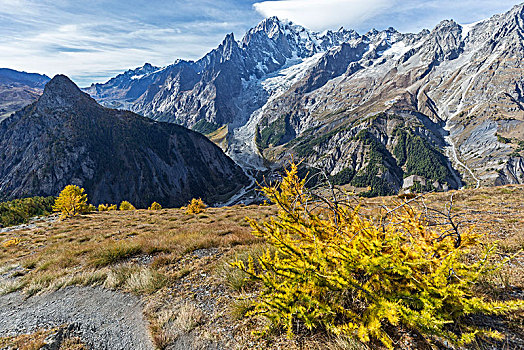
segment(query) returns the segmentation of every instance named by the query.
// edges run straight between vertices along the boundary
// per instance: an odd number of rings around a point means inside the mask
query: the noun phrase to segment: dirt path
[[[0,296],[0,336],[10,336],[31,333],[39,329],[47,329],[66,324],[71,326],[77,336],[92,349],[123,349],[144,350],[154,349],[148,334],[147,325],[142,313],[142,306],[139,298],[133,295],[116,292],[100,288],[84,287],[69,287],[52,293],[39,295],[26,299],[18,292]]]
[[[472,169],[468,167],[465,163],[460,161],[458,157],[456,145],[452,139],[451,134],[451,126],[448,121],[444,128],[448,133],[448,135],[444,137],[449,146],[447,149],[447,155],[453,162],[459,166],[463,167],[472,177],[476,183],[476,189],[480,188],[480,179],[476,177]]]

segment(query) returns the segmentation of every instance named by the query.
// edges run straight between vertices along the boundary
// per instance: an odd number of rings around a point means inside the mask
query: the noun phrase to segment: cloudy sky
[[[403,32],[415,32],[425,28],[432,29],[440,20],[452,18],[463,24],[479,21],[496,13],[504,12],[524,0],[321,0],[282,0],[268,1],[246,0],[91,0],[87,1],[69,0],[0,0],[0,67],[42,73],[52,76],[58,73],[67,74],[82,86],[105,80],[129,68],[140,66],[147,62],[160,66],[171,64],[176,58],[197,59],[217,45],[227,33],[234,32],[237,38],[265,17],[276,15],[281,18],[286,18],[315,30],[336,29],[342,26],[364,32],[372,28],[382,29],[392,26]]]

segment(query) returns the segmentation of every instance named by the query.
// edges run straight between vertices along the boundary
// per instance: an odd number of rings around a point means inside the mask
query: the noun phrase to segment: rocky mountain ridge
[[[403,133],[390,126],[381,131],[366,124],[366,120],[384,113],[394,119],[398,117],[403,120],[402,126],[408,134],[420,137],[439,154],[446,157],[454,167],[446,176],[448,186],[457,187],[463,182],[473,185],[520,183],[524,182],[524,172],[522,156],[524,136],[523,82],[522,77],[524,5],[519,5],[507,12],[475,24],[461,25],[451,20],[444,20],[432,30],[424,30],[416,34],[402,34],[392,28],[382,31],[373,30],[363,35],[344,29],[334,32],[315,33],[294,24],[274,18],[267,19],[252,29],[238,42],[229,34],[220,46],[196,62],[178,61],[173,65],[147,74],[129,85],[142,88],[143,93],[136,99],[129,94],[130,88],[121,89],[112,83],[94,85],[86,90],[103,103],[120,104],[154,119],[178,123],[206,133],[227,125],[228,132],[226,152],[243,167],[262,168],[273,162],[281,163],[302,145],[302,150],[312,148],[312,153],[302,154],[311,166],[321,166],[332,176],[349,167],[354,176],[369,163],[369,146],[357,139],[331,138],[338,130],[356,128],[351,134],[355,137],[363,126],[370,127],[369,133],[388,150],[390,156],[398,163],[403,163],[393,152]],[[355,154],[340,151],[349,143],[360,142],[360,151]],[[397,190],[411,171],[397,164],[402,173],[393,187]],[[126,94],[129,99],[115,99],[115,92]],[[304,143],[306,138],[315,139],[313,148]],[[426,173],[415,175],[426,177],[436,169],[426,169]],[[458,181],[455,176],[458,170],[462,179]]]
[[[118,203],[123,200],[129,200],[138,207],[148,207],[154,200],[165,206],[180,206],[194,197],[201,197],[209,203],[223,201],[240,189],[248,181],[241,169],[216,146],[200,134],[174,124],[156,122],[127,111],[112,110],[101,106],[66,77],[58,75],[49,82],[39,100],[0,122],[0,200],[39,195],[57,195],[67,184],[75,184],[85,188],[91,203]]]
[[[421,39],[414,41],[408,37],[398,42],[376,59],[362,62],[357,70],[349,66],[346,72],[311,93],[296,94],[299,86],[283,95],[266,108],[266,119],[271,120],[276,117],[270,112],[300,114],[292,120],[298,121],[294,128],[297,135],[303,130],[332,123],[352,123],[379,112],[402,114],[424,115],[440,127],[439,133],[445,136],[447,152],[457,154],[460,161],[454,162],[467,182],[486,184],[520,183],[524,180],[521,166],[524,119],[519,87],[522,83],[522,59],[524,52],[521,39],[522,35],[523,5],[514,8],[509,12],[471,26],[462,26],[452,21],[443,21],[432,32],[422,33]]]
[[[0,68],[0,121],[8,115],[37,100],[41,94],[46,83],[50,80],[48,76],[32,73],[20,72],[15,70],[4,68]]]
[[[241,40],[236,41],[233,34],[229,34],[220,45],[196,62],[191,61],[177,60],[174,64],[161,69],[149,70],[149,64],[128,72],[145,71],[150,73],[142,75],[125,73],[103,84],[95,84],[84,90],[102,103],[128,107],[139,113],[159,119],[178,122],[184,125],[193,127],[198,121],[221,124],[234,122],[239,108],[230,100],[239,96],[242,91],[242,83],[254,77],[260,78],[278,70],[291,60],[298,60],[310,57],[358,36],[357,32],[341,29],[336,32],[316,33],[289,22],[280,21],[276,16],[267,19],[247,32]],[[185,118],[186,113],[198,114],[191,121]]]

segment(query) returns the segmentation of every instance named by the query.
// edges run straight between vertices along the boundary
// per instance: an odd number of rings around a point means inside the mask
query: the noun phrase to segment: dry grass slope
[[[228,263],[236,257],[247,257],[247,252],[258,254],[266,249],[264,244],[252,235],[245,216],[265,221],[275,213],[276,208],[269,206],[235,206],[223,208],[208,208],[205,213],[188,215],[181,209],[174,209],[100,212],[51,223],[43,222],[32,228],[0,233],[0,292],[7,293],[18,290],[30,295],[58,289],[70,285],[99,285],[142,295],[146,305],[144,312],[149,320],[153,338],[159,349],[180,341],[198,348],[218,341],[226,348],[252,349],[283,348],[293,349],[310,348],[351,349],[363,348],[349,339],[328,339],[318,334],[309,334],[290,340],[277,333],[268,338],[254,339],[250,331],[264,326],[262,320],[241,318],[247,304],[243,301],[254,293],[243,275],[230,269]],[[456,191],[454,210],[474,223],[477,231],[486,233],[485,241],[499,241],[500,259],[521,252],[506,268],[484,277],[477,293],[496,299],[524,298],[524,186],[507,186],[498,188]],[[524,347],[524,315],[520,313],[504,319],[480,320],[495,328],[502,326],[515,345],[519,340]],[[399,197],[364,199],[362,213],[371,216],[376,215],[383,204],[392,207]],[[449,199],[449,192],[424,195],[424,203],[431,207],[443,207]],[[407,331],[398,341],[405,348],[416,348],[416,342]],[[485,341],[474,346],[481,349],[488,348]],[[1,244],[17,239],[18,244]]]

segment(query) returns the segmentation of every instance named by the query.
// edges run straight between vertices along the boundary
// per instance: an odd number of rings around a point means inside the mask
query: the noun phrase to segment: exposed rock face
[[[446,154],[467,183],[487,185],[524,182],[519,169],[524,149],[524,41],[524,5],[518,5],[508,12],[473,25],[462,25],[450,20],[443,21],[431,31],[425,30],[417,34],[402,34],[391,28],[381,32],[373,30],[363,35],[342,29],[337,32],[315,33],[296,25],[273,18],[267,19],[251,30],[238,42],[230,34],[219,47],[197,62],[180,62],[142,77],[153,81],[140,97],[130,102],[129,107],[155,119],[174,122],[199,130],[212,130],[229,123],[228,153],[244,167],[261,167],[269,161],[281,161],[307,139],[316,138],[315,147],[324,147],[324,153],[304,155],[313,166],[327,166],[333,176],[353,162],[353,171],[365,167],[369,159],[357,151],[331,152],[332,149],[344,149],[355,140],[328,137],[342,128],[353,129],[371,117],[383,112],[401,117],[409,133],[423,137],[441,155]],[[105,103],[119,103],[112,81],[106,84],[92,86],[88,91],[97,99]],[[376,140],[391,152],[395,142],[394,128],[387,128]],[[461,184],[450,172],[447,176],[451,188]],[[395,188],[403,182],[392,179]],[[401,178],[411,172],[404,170]]]
[[[261,120],[268,119],[267,125],[278,118],[277,113],[288,113],[295,134],[299,135],[307,129],[323,126],[329,132],[329,124],[355,123],[381,111],[388,111],[392,113],[422,113],[431,119],[440,129],[437,134],[451,134],[447,140],[448,148],[454,147],[458,158],[467,168],[453,161],[467,182],[485,184],[524,183],[518,169],[523,147],[518,145],[524,138],[524,111],[521,92],[524,57],[523,34],[523,4],[508,12],[472,26],[462,26],[452,21],[443,21],[432,32],[422,32],[416,36],[405,35],[375,58],[366,61],[367,53],[358,63],[360,69],[348,69],[344,74],[329,81],[321,87],[306,94],[300,94],[298,84],[266,105]],[[497,135],[507,137],[511,142],[502,143]],[[355,65],[350,59],[342,61]],[[312,67],[309,72],[314,72],[318,67]]]
[[[232,34],[228,34],[220,46],[196,62],[177,60],[173,65],[144,74],[149,70],[147,65],[134,71],[129,71],[103,84],[95,84],[84,90],[102,103],[108,105],[126,108],[158,120],[175,122],[190,127],[201,121],[220,125],[238,121],[238,116],[242,107],[236,101],[243,92],[243,83],[253,77],[261,77],[274,72],[283,67],[289,60],[306,58],[340,44],[358,36],[357,32],[342,30],[335,32],[328,31],[324,34],[314,33],[289,22],[282,22],[275,17],[265,20],[247,33],[238,43]]]
[[[304,163],[321,169],[331,176],[334,183],[340,185],[349,184],[359,187],[371,186],[371,190],[366,193],[370,195],[387,195],[396,193],[403,188],[405,178],[414,175],[423,177],[427,180],[424,189],[433,190],[445,188],[458,188],[462,184],[457,172],[452,167],[449,161],[440,151],[445,141],[442,136],[435,132],[439,127],[421,114],[393,114],[381,113],[365,119],[351,123],[342,123],[327,132],[320,127],[303,132],[300,136],[285,144],[285,148],[266,149],[266,155],[283,163],[288,159],[289,153],[293,153],[295,159],[304,159]]]
[[[50,80],[47,76],[38,74],[21,72],[9,69],[0,68],[0,120],[1,120],[8,115],[37,100],[41,94],[46,83]]]
[[[179,206],[193,197],[201,197],[209,203],[223,200],[237,190],[247,180],[241,169],[218,148],[203,136],[177,125],[157,122],[137,115],[131,112],[108,109],[97,104],[95,100],[79,90],[67,77],[58,75],[49,82],[39,100],[0,123],[0,192],[2,199],[17,198],[32,195],[57,195],[67,184],[76,184],[85,188],[92,204],[107,203],[117,203],[123,200],[129,200],[138,207],[145,207],[155,200],[165,206]]]
[[[505,164],[503,169],[499,171],[499,175],[495,181],[495,185],[501,185],[511,183],[518,183],[524,179],[524,157],[511,157],[507,163]]]

